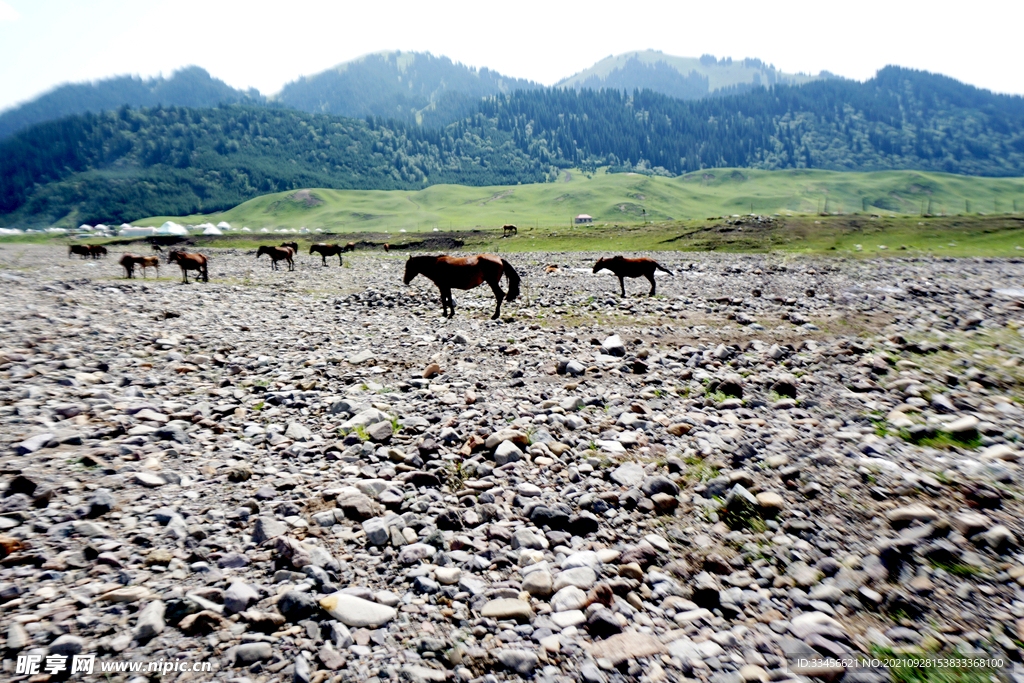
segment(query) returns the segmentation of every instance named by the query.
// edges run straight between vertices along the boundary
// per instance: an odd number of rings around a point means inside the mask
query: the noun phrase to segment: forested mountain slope
[[[77,114],[115,110],[126,105],[133,108],[158,106],[213,107],[218,105],[243,102],[256,103],[264,101],[256,90],[240,91],[211,76],[202,68],[191,66],[175,72],[168,78],[159,77],[145,80],[131,76],[122,76],[94,82],[62,85],[27,103],[0,114],[0,140],[35,124]]]

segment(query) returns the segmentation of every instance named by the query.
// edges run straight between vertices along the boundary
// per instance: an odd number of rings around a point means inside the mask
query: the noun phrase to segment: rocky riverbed
[[[177,267],[162,266],[159,279],[120,280],[117,249],[104,261],[69,259],[62,248],[4,243],[0,248],[4,322],[0,329],[0,616],[3,679],[47,681],[46,665],[77,654],[113,661],[210,663],[210,672],[167,672],[162,681],[700,681],[740,683],[817,679],[872,683],[890,680],[885,666],[845,666],[825,659],[921,652],[997,661],[990,673],[1021,680],[1024,631],[1022,484],[1024,264],[1021,260],[902,258],[870,261],[674,253],[654,255],[675,275],[658,274],[658,297],[646,298],[646,280],[627,281],[623,299],[614,276],[590,272],[597,254],[509,254],[524,279],[523,295],[492,322],[493,299],[486,287],[457,295],[455,320],[442,320],[435,287],[423,278],[402,286],[404,255],[356,253],[327,268],[303,253],[294,272],[276,271],[243,251],[211,251],[210,283],[179,284]],[[38,674],[16,670],[27,654],[40,657]],[[115,673],[109,680],[144,680],[145,674]]]

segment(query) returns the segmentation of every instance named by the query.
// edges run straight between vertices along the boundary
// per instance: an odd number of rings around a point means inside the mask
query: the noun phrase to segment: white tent
[[[6,235],[4,236],[15,235],[20,235],[25,233],[22,230],[16,229],[0,228],[0,235]]]
[[[151,236],[157,233],[157,229],[153,227],[136,227],[130,225],[122,228],[119,235],[123,237],[128,237]]]
[[[223,235],[223,232],[218,228],[211,225],[205,228],[202,234],[205,235]]]
[[[93,228],[93,226],[86,224],[81,224],[78,229],[81,231],[91,231]]]
[[[212,223],[206,222],[208,223],[204,223],[194,226],[195,229],[203,229],[203,230],[214,227]]]
[[[224,221],[219,222],[216,227],[221,229],[223,230],[227,230],[231,229],[231,228],[230,224]]]
[[[171,221],[167,221],[159,229],[158,227],[156,234],[161,235],[176,235],[181,236],[188,235],[187,229],[182,226]]]
[[[266,228],[261,228],[260,231],[262,233],[267,233],[270,231]]]
[[[244,227],[240,229],[242,230],[240,231],[248,233],[252,231],[247,227]]]
[[[101,223],[94,226],[94,229],[98,231],[105,231],[109,229],[106,225]]]
[[[61,228],[52,227],[45,230],[47,233],[56,234],[67,234],[68,230]]]

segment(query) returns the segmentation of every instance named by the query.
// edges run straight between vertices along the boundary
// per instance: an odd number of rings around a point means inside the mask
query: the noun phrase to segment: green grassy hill
[[[139,225],[159,225],[168,219],[191,224],[226,221],[235,227],[279,229],[319,228],[331,232],[415,232],[499,227],[506,223],[533,228],[567,226],[578,213],[591,214],[596,225],[680,221],[735,214],[822,213],[901,215],[1024,212],[1024,178],[984,178],[906,171],[847,173],[811,170],[763,171],[744,169],[714,169],[673,178],[599,172],[590,177],[575,171],[563,172],[561,182],[508,186],[476,187],[437,185],[418,191],[367,191],[318,189],[265,195],[220,213],[174,217],[160,216],[134,222]]]

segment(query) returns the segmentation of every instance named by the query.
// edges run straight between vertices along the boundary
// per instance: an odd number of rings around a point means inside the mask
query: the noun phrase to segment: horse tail
[[[667,273],[670,275],[674,275],[672,271],[660,265],[659,263],[655,262],[655,265],[657,269]]]
[[[501,258],[504,273],[508,279],[509,285],[509,289],[505,299],[508,301],[513,301],[520,295],[520,285],[521,279],[519,275],[507,260]]]

